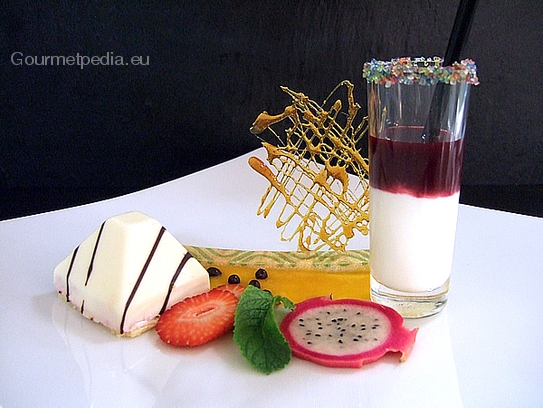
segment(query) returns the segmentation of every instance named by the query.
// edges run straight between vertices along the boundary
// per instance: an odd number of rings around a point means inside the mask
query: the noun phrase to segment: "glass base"
[[[404,318],[418,318],[427,317],[438,313],[445,307],[447,300],[449,288],[449,281],[438,288],[428,292],[416,293],[403,292],[391,289],[381,284],[371,276],[370,279],[370,292],[371,300],[394,309]]]

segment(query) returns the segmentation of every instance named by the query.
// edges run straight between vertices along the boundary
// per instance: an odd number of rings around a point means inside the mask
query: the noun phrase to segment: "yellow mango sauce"
[[[210,284],[212,288],[228,283],[228,277],[234,274],[239,276],[241,285],[247,286],[251,280],[257,280],[255,273],[261,268],[267,271],[267,278],[258,280],[261,289],[270,291],[274,294],[286,297],[295,303],[317,296],[330,296],[335,299],[346,298],[363,299],[368,300],[370,287],[369,260],[369,250],[329,251],[251,251],[196,247],[186,246],[187,250],[206,268],[215,267],[221,271],[221,276],[210,276]]]

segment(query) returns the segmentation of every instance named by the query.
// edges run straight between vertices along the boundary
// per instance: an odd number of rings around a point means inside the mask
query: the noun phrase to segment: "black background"
[[[458,2],[453,0],[308,1],[197,1],[155,2],[121,1],[3,2],[0,6],[0,219],[88,202],[152,186],[235,157],[260,146],[258,140],[247,130],[260,111],[279,113],[291,100],[278,88],[281,84],[322,101],[340,80],[347,79],[355,84],[355,97],[365,113],[366,84],[361,75],[362,64],[372,58],[385,59],[400,56],[436,56],[444,53]],[[540,0],[480,0],[470,37],[462,56],[476,60],[481,84],[472,89],[468,121],[462,195],[463,202],[543,216],[539,198],[543,191],[543,85],[543,13]],[[14,65],[12,54],[35,57],[56,55],[121,56],[127,63],[133,55],[149,59],[149,66],[46,66]]]

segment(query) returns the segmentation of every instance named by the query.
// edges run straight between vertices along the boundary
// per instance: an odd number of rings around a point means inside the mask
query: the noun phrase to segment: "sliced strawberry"
[[[201,345],[221,336],[233,328],[235,311],[238,299],[234,294],[226,290],[214,290],[188,298],[174,305],[162,314],[155,328],[160,338],[165,342],[174,346],[186,346],[191,347]]]
[[[234,294],[239,299],[241,295],[245,289],[245,287],[239,284],[227,284],[216,287],[215,290],[225,290],[230,292]]]

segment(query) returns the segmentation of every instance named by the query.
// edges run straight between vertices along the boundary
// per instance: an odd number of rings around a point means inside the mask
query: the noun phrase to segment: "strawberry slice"
[[[160,338],[168,344],[175,346],[183,346],[194,347],[208,342],[221,336],[233,328],[235,312],[238,299],[236,295],[227,290],[218,290],[214,289],[208,292],[188,298],[174,305],[161,315],[155,328]]]
[[[234,294],[239,299],[245,288],[246,287],[239,284],[225,284],[215,288],[215,290],[225,290],[230,292]]]

